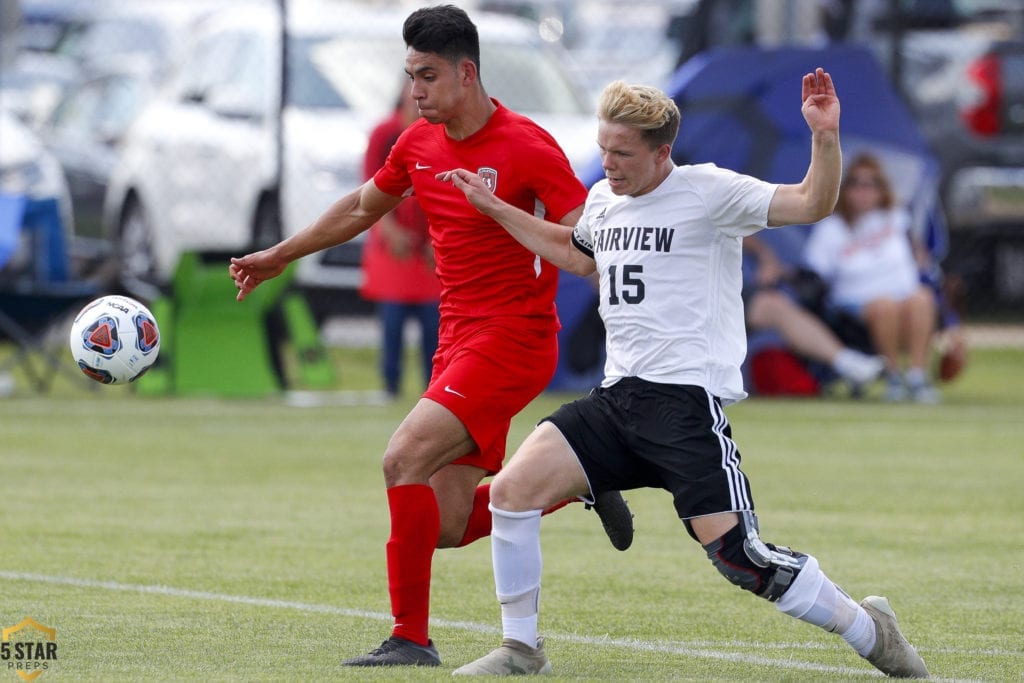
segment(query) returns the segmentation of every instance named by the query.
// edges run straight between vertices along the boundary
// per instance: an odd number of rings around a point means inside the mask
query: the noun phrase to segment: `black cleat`
[[[593,508],[598,515],[613,547],[623,552],[631,546],[634,534],[633,516],[620,491],[606,491],[595,496],[595,502],[591,505],[586,505],[587,509]]]
[[[341,665],[350,666],[439,666],[441,662],[439,655],[431,640],[426,647],[394,635],[385,640],[379,647],[367,654],[344,660]]]

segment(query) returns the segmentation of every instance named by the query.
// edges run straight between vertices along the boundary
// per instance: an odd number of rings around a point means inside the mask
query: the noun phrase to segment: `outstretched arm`
[[[451,183],[458,189],[463,191],[470,203],[482,213],[499,223],[523,246],[559,268],[578,275],[587,275],[593,272],[595,267],[594,261],[576,248],[571,241],[572,230],[582,213],[582,205],[571,211],[557,223],[544,220],[517,208],[495,196],[478,175],[465,169],[453,169],[436,175],[438,180]]]
[[[839,137],[840,104],[830,75],[819,67],[816,71],[805,75],[802,81],[802,103],[801,112],[812,133],[811,159],[805,178],[798,184],[781,185],[775,194],[769,207],[768,224],[772,226],[813,223],[831,214],[837,201],[842,172],[842,160]]]
[[[260,282],[279,276],[291,262],[306,255],[347,242],[370,227],[382,216],[397,206],[403,199],[381,192],[371,179],[357,189],[335,202],[311,225],[270,248],[238,258],[231,258],[229,273],[239,291],[236,297],[241,302]]]

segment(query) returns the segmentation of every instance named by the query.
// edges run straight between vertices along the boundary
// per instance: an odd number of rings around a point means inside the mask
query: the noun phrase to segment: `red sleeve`
[[[409,143],[405,141],[411,137],[419,127],[433,125],[420,118],[402,131],[397,137],[385,162],[376,172],[373,176],[376,186],[383,192],[396,196],[404,196],[412,185],[407,166],[403,160],[405,155],[409,153],[407,149]]]
[[[584,203],[587,196],[587,189],[577,177],[563,151],[553,137],[541,128],[537,127],[538,134],[534,138],[538,144],[524,146],[525,153],[520,156],[524,177],[531,178],[531,187],[536,195],[543,203],[546,209],[546,218],[553,222],[559,222],[564,216]]]

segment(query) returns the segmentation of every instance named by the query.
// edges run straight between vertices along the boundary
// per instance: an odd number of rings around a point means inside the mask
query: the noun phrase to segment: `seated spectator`
[[[919,403],[936,403],[940,396],[930,383],[927,368],[938,321],[936,292],[921,281],[920,273],[931,259],[925,248],[914,241],[910,228],[910,215],[904,208],[897,206],[891,186],[878,159],[869,155],[860,155],[851,162],[841,186],[835,213],[815,226],[805,246],[804,257],[806,263],[829,284],[828,302],[834,308],[854,315],[864,322],[874,349],[886,360],[886,401],[901,401],[909,398]]]
[[[800,304],[793,269],[783,263],[770,245],[756,235],[744,238],[744,250],[754,258],[753,284],[747,287],[745,295],[746,321],[749,331],[773,330],[777,333],[788,350],[799,357],[816,362],[830,369],[840,378],[848,382],[855,393],[864,385],[877,379],[885,367],[884,359],[845,346],[836,334],[817,316]]]

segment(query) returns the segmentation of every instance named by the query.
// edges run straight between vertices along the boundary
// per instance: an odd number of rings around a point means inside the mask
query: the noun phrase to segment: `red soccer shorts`
[[[464,425],[477,446],[476,450],[454,461],[458,464],[473,465],[493,474],[500,470],[505,457],[507,436],[512,418],[544,390],[554,374],[558,358],[557,332],[549,329],[531,331],[529,325],[490,321],[471,330],[464,329],[455,335],[444,335],[434,358],[434,368],[430,384],[423,395],[450,410]]]

